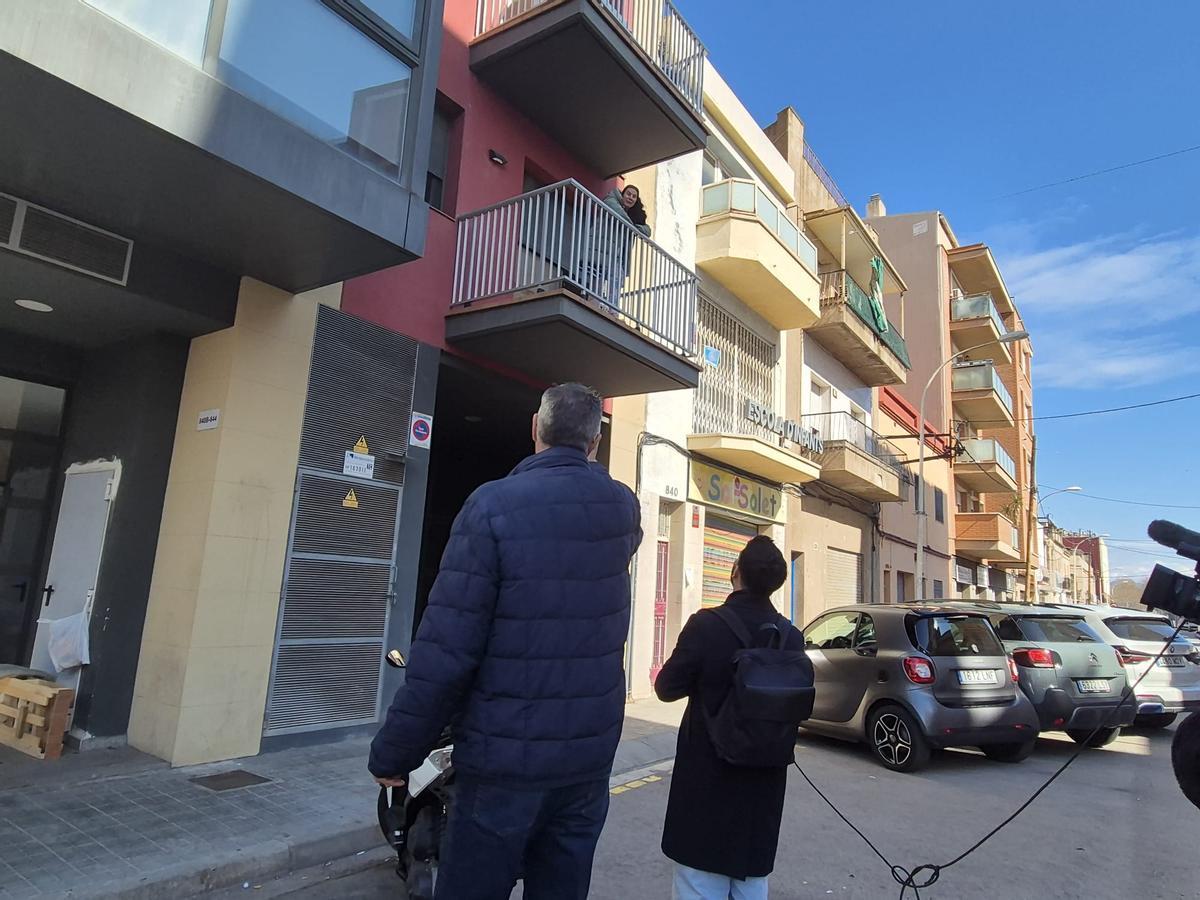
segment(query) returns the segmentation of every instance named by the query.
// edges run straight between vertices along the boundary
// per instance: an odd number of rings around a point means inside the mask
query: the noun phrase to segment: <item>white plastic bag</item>
[[[60,672],[90,663],[89,640],[90,610],[86,608],[80,612],[60,619],[50,621],[47,649],[56,670]]]

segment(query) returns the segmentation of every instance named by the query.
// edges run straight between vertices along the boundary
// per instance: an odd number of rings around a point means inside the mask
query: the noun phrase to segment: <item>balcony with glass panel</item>
[[[78,0],[0,5],[0,118],[24,124],[0,140],[0,171],[6,172],[6,191],[96,223],[136,223],[128,237],[170,249],[226,272],[249,275],[292,292],[407,261],[423,250],[426,214],[410,185],[413,147],[429,138],[433,99],[424,99],[414,85],[424,50],[441,41],[441,20],[423,22],[428,4],[413,0]]]
[[[470,46],[470,67],[484,81],[578,159],[603,176],[617,175],[703,148],[707,135],[703,119],[703,83],[706,49],[670,0],[476,0],[475,34]]]
[[[452,305],[446,320],[446,340],[546,383],[581,381],[610,397],[696,387],[699,380],[696,342],[697,276],[574,180],[565,180],[459,217]]]
[[[979,494],[1012,494],[1018,490],[1016,463],[995,438],[982,439],[969,439],[959,442],[961,451],[954,460],[953,474],[957,485]]]
[[[1002,359],[1006,362],[1011,362],[1011,350],[1008,344],[999,342],[999,337],[1009,331],[990,293],[978,293],[970,295],[957,295],[952,297],[950,303],[950,332],[955,345],[962,349],[977,347],[971,354],[972,358],[990,357]]]
[[[1019,530],[1008,517],[1001,513],[993,512],[955,512],[955,554],[999,566],[1021,563],[1024,557],[1020,547]]]
[[[959,363],[953,367],[951,376],[952,402],[957,415],[978,426],[992,428],[1011,426],[1014,422],[1012,398],[995,365],[990,361]]]
[[[729,179],[703,187],[701,217],[697,225],[696,267],[714,278],[773,326],[781,331],[809,327],[819,318],[816,247],[753,180]]]

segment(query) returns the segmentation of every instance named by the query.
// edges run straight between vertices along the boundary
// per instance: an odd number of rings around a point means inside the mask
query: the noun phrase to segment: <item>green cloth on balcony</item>
[[[883,288],[884,266],[883,261],[880,257],[876,256],[871,259],[871,268],[872,272],[869,299],[877,330],[880,335],[887,333],[889,329],[889,323],[883,305]]]

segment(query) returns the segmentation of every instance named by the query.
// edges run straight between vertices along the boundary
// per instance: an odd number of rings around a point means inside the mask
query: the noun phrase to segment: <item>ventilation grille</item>
[[[129,240],[20,199],[0,194],[0,247],[40,259],[117,284],[126,285],[133,243]]]
[[[367,558],[392,561],[399,496],[394,488],[304,474],[300,480],[298,504],[293,529],[291,552],[295,554],[318,554]]]
[[[10,242],[17,209],[17,200],[0,194],[0,244],[7,246]]]
[[[376,457],[375,479],[400,484],[403,480],[403,465],[407,452],[418,344],[414,340],[323,305],[319,310],[300,451],[300,466],[341,473],[345,452],[353,448],[361,436],[366,439],[369,452]]]
[[[308,559],[292,559],[285,587],[285,602],[280,634],[283,641],[322,638],[358,638],[383,640],[389,598],[391,565]]]
[[[266,723],[267,732],[307,729],[317,726],[346,725],[374,722],[377,718],[377,704],[383,653],[382,642],[288,645],[280,647],[276,655],[275,674]]]

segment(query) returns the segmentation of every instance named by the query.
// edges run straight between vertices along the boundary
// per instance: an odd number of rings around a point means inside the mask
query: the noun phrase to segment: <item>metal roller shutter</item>
[[[749,525],[710,514],[706,516],[704,533],[702,606],[720,605],[731,591],[730,574],[738,556],[749,540],[758,534],[757,529]]]
[[[827,548],[825,565],[825,593],[826,609],[848,604],[862,603],[863,598],[862,555],[833,548]]]

